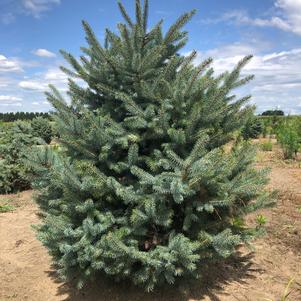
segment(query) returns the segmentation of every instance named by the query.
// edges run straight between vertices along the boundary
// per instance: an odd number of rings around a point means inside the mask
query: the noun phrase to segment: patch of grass
[[[262,151],[272,151],[273,147],[273,145],[271,141],[269,141],[261,143],[260,148],[261,146]]]
[[[0,205],[0,213],[10,212],[11,211],[15,210],[15,207],[13,205],[7,204],[2,204],[4,205]]]

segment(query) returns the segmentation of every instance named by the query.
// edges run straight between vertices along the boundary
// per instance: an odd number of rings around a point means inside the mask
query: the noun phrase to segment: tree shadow
[[[202,278],[197,280],[180,280],[172,286],[163,287],[152,293],[148,293],[126,281],[118,283],[104,277],[85,287],[81,290],[76,289],[74,283],[62,283],[58,278],[56,272],[52,271],[48,272],[49,276],[53,278],[55,282],[59,283],[57,295],[62,297],[64,301],[136,301],[140,300],[149,301],[187,301],[191,299],[200,300],[206,297],[213,301],[222,301],[218,295],[223,295],[223,287],[228,284],[234,282],[244,285],[247,279],[252,279],[257,277],[253,274],[262,272],[262,270],[254,268],[252,262],[253,252],[243,256],[240,252],[225,261],[214,265],[203,266],[201,270]]]

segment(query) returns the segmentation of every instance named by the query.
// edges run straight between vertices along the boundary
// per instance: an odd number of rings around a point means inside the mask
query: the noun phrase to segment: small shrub
[[[273,147],[273,145],[271,141],[269,141],[261,143],[260,147],[262,151],[272,151]]]
[[[281,146],[283,150],[285,160],[286,159],[292,159],[296,156],[298,151],[300,147],[300,136],[296,128],[295,124],[287,122],[282,124],[278,127],[277,134],[277,139]]]
[[[272,135],[276,135],[277,133],[277,129],[285,122],[290,121],[292,120],[292,116],[279,116],[276,115],[272,116],[262,116],[258,117],[262,124],[262,136],[264,137],[268,137]]]
[[[267,220],[267,219],[264,215],[260,214],[258,216],[257,214],[256,220],[257,226],[260,227],[264,226],[266,224]]]
[[[270,137],[273,133],[273,127],[268,124],[266,124],[264,123],[262,131],[262,134],[263,138]]]

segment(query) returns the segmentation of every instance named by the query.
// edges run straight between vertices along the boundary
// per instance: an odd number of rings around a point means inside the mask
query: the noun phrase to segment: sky
[[[258,113],[270,109],[282,109],[288,114],[301,114],[301,0],[150,0],[149,28],[163,18],[165,31],[182,13],[197,8],[197,13],[185,28],[189,33],[189,41],[181,53],[187,54],[194,49],[198,52],[195,65],[210,56],[214,59],[213,65],[217,74],[226,70],[231,70],[244,55],[253,54],[253,59],[244,69],[243,74],[255,74],[255,79],[245,87],[237,91],[238,95],[252,94],[251,103],[256,105]],[[48,89],[48,84],[53,84],[64,93],[67,88],[67,77],[58,67],[66,64],[58,51],[62,48],[76,56],[81,55],[80,47],[86,45],[81,23],[83,19],[89,22],[99,39],[103,41],[105,27],[116,30],[116,24],[123,21],[117,7],[117,1],[113,0],[0,0],[0,112],[23,111],[49,111],[51,108],[43,92]],[[134,13],[134,0],[123,0],[122,2],[130,14]]]

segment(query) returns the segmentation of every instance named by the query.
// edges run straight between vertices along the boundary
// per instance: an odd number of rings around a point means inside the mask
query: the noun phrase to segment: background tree
[[[255,150],[247,144],[234,144],[232,148],[224,147],[245,123],[253,109],[247,105],[249,95],[238,100],[230,91],[248,82],[253,76],[241,77],[240,71],[252,57],[247,56],[231,71],[216,76],[210,66],[212,59],[207,59],[198,66],[192,64],[197,52],[192,52],[186,57],[179,54],[187,41],[187,32],[181,30],[195,12],[185,13],[163,34],[161,21],[150,30],[148,26],[148,0],[142,5],[136,0],[136,21],[132,20],[123,6],[118,4],[126,23],[118,24],[119,34],[107,29],[104,47],[100,44],[89,25],[83,21],[88,46],[82,48],[83,54],[78,62],[69,52],[61,51],[73,69],[61,68],[70,76],[69,83],[70,106],[55,88],[46,95],[56,110],[55,121],[60,134],[61,152],[57,153],[50,148],[41,148],[32,161],[36,171],[35,188],[40,191],[37,201],[45,215],[42,225],[38,227],[38,237],[49,250],[63,278],[68,279],[77,276],[79,287],[99,273],[110,275],[117,279],[127,278],[149,290],[162,283],[173,283],[177,277],[198,274],[198,267],[204,263],[230,256],[237,245],[248,240],[256,233],[256,229],[249,229],[240,222],[246,214],[269,204],[269,195],[261,190],[266,182],[265,172],[256,170],[252,165]],[[81,79],[88,85],[84,88],[73,79]]]
[[[278,126],[276,132],[276,137],[282,148],[285,160],[286,159],[292,159],[296,157],[298,152],[300,148],[301,139],[300,135],[300,131],[298,131],[298,125],[293,121],[287,120]]]
[[[9,112],[7,113],[0,113],[0,121],[7,122],[13,122],[19,120],[31,120],[37,117],[49,118],[49,113],[45,112]]]
[[[51,141],[53,136],[53,132],[51,124],[49,120],[45,118],[39,116],[39,117],[34,118],[31,123],[32,130],[35,137],[39,137],[44,140],[47,144],[50,144]]]
[[[22,191],[30,188],[30,178],[29,180],[30,169],[24,162],[29,147],[40,143],[40,140],[33,136],[30,124],[20,121],[18,121],[13,124],[6,125],[2,125],[0,129],[0,194]]]
[[[245,140],[252,139],[260,137],[259,136],[263,131],[263,126],[262,122],[259,118],[255,116],[251,116],[247,121],[245,125],[242,128],[242,135]]]
[[[281,110],[269,110],[265,111],[260,115],[265,116],[283,116],[285,115],[283,111]]]

